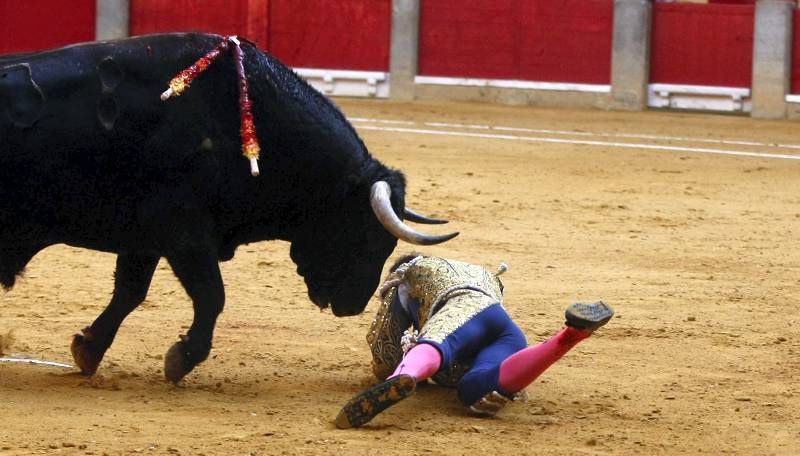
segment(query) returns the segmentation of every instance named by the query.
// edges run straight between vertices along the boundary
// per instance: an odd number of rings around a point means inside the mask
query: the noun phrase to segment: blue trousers
[[[509,356],[527,347],[527,340],[519,327],[515,324],[500,303],[487,307],[445,338],[441,344],[423,338],[418,342],[431,344],[438,349],[442,356],[442,367],[450,366],[457,361],[471,367],[459,381],[457,387],[459,400],[466,405],[471,405],[493,390],[510,398],[515,392],[503,391],[499,384],[499,374],[500,364]]]

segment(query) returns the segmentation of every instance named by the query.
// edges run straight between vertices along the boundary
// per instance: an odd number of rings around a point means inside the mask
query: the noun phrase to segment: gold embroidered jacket
[[[410,297],[419,300],[419,337],[441,343],[446,337],[484,309],[496,303],[502,303],[502,284],[496,276],[482,267],[458,261],[434,257],[421,257],[398,268],[388,279],[393,285],[383,296],[381,305],[367,335],[367,340],[373,355],[372,369],[377,378],[382,380],[392,373],[403,357],[401,342],[404,333],[411,325],[411,319],[405,312],[393,310],[392,304],[401,282],[408,284]],[[469,366],[457,363],[450,366],[445,366],[433,377],[437,383],[454,386]]]

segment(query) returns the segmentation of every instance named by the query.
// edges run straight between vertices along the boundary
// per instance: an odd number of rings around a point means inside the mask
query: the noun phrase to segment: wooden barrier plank
[[[248,0],[131,0],[130,29],[131,35],[138,35],[163,32],[184,31],[210,32],[225,35],[242,35],[249,39],[246,35],[248,20]]]
[[[754,5],[714,5],[654,3],[650,79],[654,83],[661,83],[737,87],[750,87],[752,78],[752,63],[754,20]]]
[[[207,31],[226,35],[233,34],[240,35],[255,42],[261,48],[267,50],[291,66],[372,71],[388,71],[389,59],[391,16],[391,0],[342,0],[335,2],[324,0],[307,0],[300,2],[293,0],[131,0],[131,34],[140,34],[173,31]]]
[[[96,0],[73,0],[69,1],[57,0],[0,0],[0,54],[37,51],[78,42],[93,41],[95,36]]]
[[[425,0],[421,9],[419,72],[424,76],[437,76],[599,84],[609,84],[613,17],[613,0],[540,0],[533,2],[506,0],[487,2],[479,0],[464,0],[455,8],[451,0]]]
[[[427,0],[421,2],[420,21],[419,74],[427,76],[445,76],[502,79],[516,79],[518,75],[519,49],[517,7],[518,2],[513,0],[498,0],[491,2],[479,0],[463,0],[455,9],[451,0]]]
[[[391,17],[391,0],[339,0],[334,2],[326,0],[307,0],[300,2],[293,0],[270,0],[269,50],[290,66],[302,67],[375,71],[389,71],[389,60]]]
[[[795,94],[800,94],[800,10],[796,9],[793,14],[793,39],[791,75],[790,93]]]
[[[521,43],[519,78],[525,80],[595,84],[609,84],[611,77],[611,63],[613,27],[613,1],[601,0],[560,0],[552,1],[523,2],[522,6],[520,39]]]

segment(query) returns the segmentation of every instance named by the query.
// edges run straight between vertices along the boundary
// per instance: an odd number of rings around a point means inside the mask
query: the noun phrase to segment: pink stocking
[[[433,346],[426,343],[420,343],[407,352],[401,362],[389,378],[404,374],[411,375],[418,381],[424,380],[435,374],[441,365],[442,360],[439,351]]]
[[[578,329],[570,327],[566,327],[557,334],[546,341],[519,351],[506,358],[500,365],[499,384],[502,389],[509,393],[515,393],[522,390],[530,384],[555,362],[563,356],[579,342],[591,335],[591,331]]]

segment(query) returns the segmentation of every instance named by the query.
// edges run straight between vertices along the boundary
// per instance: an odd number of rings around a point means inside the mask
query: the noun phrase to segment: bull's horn
[[[392,208],[390,199],[391,191],[389,185],[384,181],[377,181],[372,185],[370,199],[371,206],[377,218],[387,231],[399,239],[417,245],[429,245],[438,244],[451,239],[459,234],[458,232],[442,235],[429,235],[418,232],[407,225],[399,218]]]
[[[443,224],[448,223],[448,220],[431,218],[424,215],[416,212],[408,208],[404,208],[404,218],[409,221],[417,223],[426,224]]]

